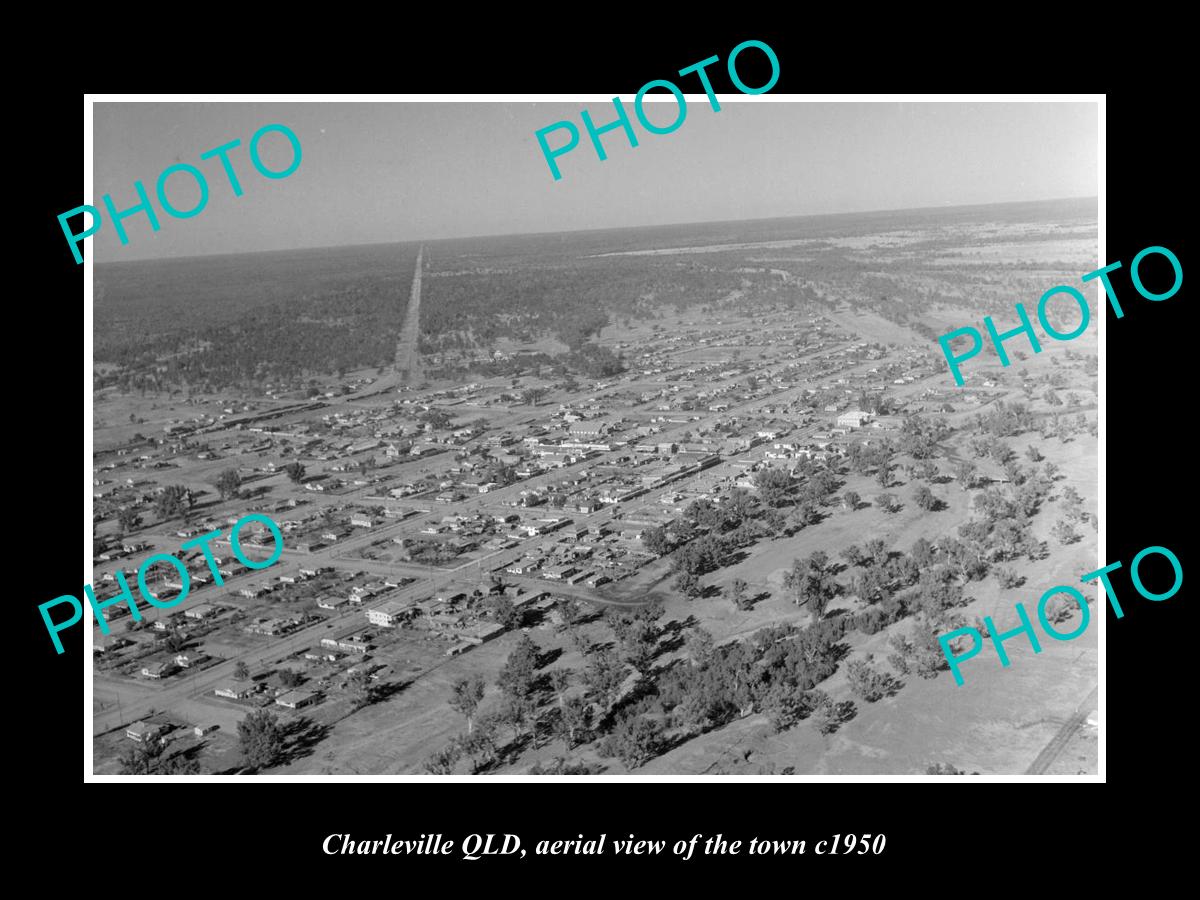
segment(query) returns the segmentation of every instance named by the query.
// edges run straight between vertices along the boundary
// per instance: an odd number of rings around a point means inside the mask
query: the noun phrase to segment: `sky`
[[[109,218],[87,243],[101,262],[506,234],[531,233],[1093,196],[1098,194],[1096,103],[814,103],[722,95],[717,113],[701,93],[688,96],[684,123],[672,134],[652,135],[639,124],[631,97],[621,96],[639,142],[632,148],[621,128],[601,135],[608,159],[599,161],[581,121],[580,109],[588,109],[597,128],[617,118],[611,100],[570,102],[230,103],[96,103],[94,107],[94,196],[86,201],[102,209],[106,192],[119,212],[138,204],[134,181],[142,181],[160,220],[155,233],[143,213],[124,219],[129,243],[123,247]],[[208,206],[192,218],[171,218],[154,197],[159,173],[175,163],[189,163],[204,172],[209,190]],[[301,165],[287,178],[265,179],[250,164],[249,139],[265,124],[291,127],[302,147]],[[573,122],[581,133],[578,147],[557,159],[563,178],[554,181],[534,132],[564,119]],[[194,207],[201,194],[192,176],[176,172],[167,181],[167,198],[180,211]],[[282,171],[292,160],[288,140],[271,132],[259,144],[264,165]],[[200,160],[200,154],[235,139],[242,143],[228,155],[245,193],[235,198],[218,158]],[[672,96],[645,105],[649,119],[662,128],[678,113]],[[547,136],[555,149],[569,137],[562,129]]]

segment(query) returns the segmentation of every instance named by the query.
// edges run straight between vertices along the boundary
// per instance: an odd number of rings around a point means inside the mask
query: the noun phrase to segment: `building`
[[[851,427],[856,428],[861,427],[871,418],[871,414],[860,410],[850,410],[838,416],[836,424],[840,427]]]
[[[166,677],[174,673],[178,667],[174,661],[169,660],[151,664],[141,669],[141,673],[143,677],[154,679],[160,679]]]
[[[313,692],[301,691],[288,691],[288,692],[276,698],[275,703],[286,708],[293,709],[303,708],[316,702],[319,695]]]
[[[139,743],[153,741],[160,735],[162,729],[161,726],[151,724],[139,720],[130,725],[126,731],[126,737]]]
[[[258,685],[252,682],[244,683],[238,683],[234,682],[217,687],[214,691],[215,695],[231,699],[238,700],[247,699],[258,691]]]
[[[326,596],[317,600],[316,604],[318,608],[329,610],[336,610],[350,602],[348,597],[340,597]]]
[[[396,598],[384,602],[377,607],[367,610],[367,619],[371,624],[383,627],[394,627],[406,618],[412,606],[410,602]]]

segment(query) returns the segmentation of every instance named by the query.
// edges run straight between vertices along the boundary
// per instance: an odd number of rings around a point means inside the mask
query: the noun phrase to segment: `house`
[[[192,619],[201,620],[205,619],[217,614],[220,610],[211,604],[203,603],[189,608],[184,611],[184,616]]]
[[[258,691],[258,684],[251,682],[243,683],[233,682],[217,687],[214,691],[215,695],[231,699],[238,700],[249,698]]]
[[[105,653],[114,651],[130,645],[135,642],[122,637],[115,637],[105,641],[99,641],[93,646],[93,651],[99,653]]]
[[[367,618],[371,624],[383,627],[394,627],[405,618],[412,606],[411,602],[397,598],[385,601],[377,607],[367,610]]]
[[[312,704],[316,702],[319,696],[317,693],[305,691],[289,691],[275,699],[275,704],[291,709],[298,709]]]
[[[174,661],[169,660],[148,665],[141,670],[142,676],[147,678],[156,679],[167,677],[177,671],[178,667]]]
[[[370,528],[374,527],[377,522],[376,518],[372,515],[365,513],[356,513],[350,517],[350,524],[355,527]]]
[[[210,724],[208,725],[197,725],[193,730],[194,735],[197,737],[203,737],[219,729],[221,727],[217,724]]]
[[[181,668],[192,668],[208,658],[206,654],[196,650],[181,652],[174,657],[174,663]]]
[[[315,601],[318,608],[329,610],[336,610],[350,602],[349,598],[342,597],[324,596]]]
[[[153,741],[159,736],[162,730],[162,726],[150,724],[146,722],[139,720],[130,725],[126,730],[126,737],[139,743]]]

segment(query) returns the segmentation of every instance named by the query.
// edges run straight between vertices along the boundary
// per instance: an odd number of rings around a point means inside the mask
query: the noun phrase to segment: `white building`
[[[870,420],[872,414],[858,410],[852,410],[841,414],[837,420],[837,426],[858,428]]]
[[[403,618],[405,613],[413,604],[398,598],[386,601],[377,607],[367,610],[367,618],[371,624],[383,627],[394,627]]]

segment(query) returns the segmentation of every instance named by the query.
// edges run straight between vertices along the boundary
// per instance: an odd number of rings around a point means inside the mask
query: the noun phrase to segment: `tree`
[[[377,693],[374,683],[365,668],[360,667],[347,678],[347,686],[350,692],[355,709],[360,709],[373,703],[377,697]]]
[[[562,628],[569,629],[578,623],[583,619],[585,613],[579,601],[573,598],[567,598],[559,602],[558,610],[562,620]]]
[[[284,669],[279,672],[279,678],[282,685],[288,688],[296,688],[304,682],[304,678],[302,674],[290,669]]]
[[[705,668],[714,658],[714,640],[712,634],[703,628],[696,626],[688,629],[684,641],[684,648],[694,667]]]
[[[540,654],[538,646],[526,635],[522,635],[508,658],[497,679],[497,684],[507,697],[514,700],[522,701],[529,697],[533,690]]]
[[[223,500],[236,498],[240,495],[241,478],[236,469],[226,469],[219,475],[216,486],[220,496]]]
[[[132,507],[122,507],[118,512],[117,517],[119,528],[122,533],[129,533],[142,523],[142,518]]]
[[[119,758],[120,774],[127,775],[193,775],[201,773],[199,763],[194,759],[178,753],[168,757],[164,756],[164,745],[157,740],[142,742],[127,749]]]
[[[560,707],[563,705],[566,690],[570,687],[572,670],[561,668],[552,669],[549,675],[550,685],[556,696]]]
[[[250,677],[250,670],[247,664],[240,659],[235,666],[233,674],[234,680],[243,681]]]
[[[566,699],[561,706],[557,726],[559,736],[565,740],[569,749],[573,748],[583,741],[591,724],[591,709],[582,697],[577,696]]]
[[[998,567],[995,571],[996,578],[1001,587],[1007,589],[1012,589],[1020,587],[1025,582],[1026,578],[1010,568],[1002,567]]]
[[[847,667],[848,682],[851,690],[855,695],[868,702],[875,702],[892,693],[899,687],[894,678],[879,672],[871,666],[869,657],[865,660],[854,660]]]
[[[524,402],[532,406],[536,406],[547,393],[547,389],[542,387],[532,387],[524,389],[521,395]]]
[[[933,511],[938,507],[939,501],[928,487],[924,485],[919,485],[914,492],[914,500],[918,507],[926,511]]]
[[[612,734],[605,738],[598,749],[602,756],[616,756],[630,769],[637,768],[656,755],[661,744],[662,724],[657,720],[635,715],[623,719]]]
[[[927,482],[933,482],[939,477],[940,471],[937,465],[933,462],[929,460],[920,460],[912,466],[912,477],[920,479]]]
[[[1058,541],[1064,545],[1068,545],[1080,540],[1080,536],[1067,521],[1060,519],[1051,530],[1052,534]]]
[[[923,678],[935,678],[939,672],[949,668],[934,627],[926,616],[919,614],[913,622],[908,638],[897,632],[890,637],[890,644],[897,651],[888,657],[888,662],[902,674],[907,674],[911,671]],[[884,682],[884,692],[891,688]]]
[[[702,595],[704,591],[704,587],[699,577],[691,572],[687,571],[680,571],[673,584],[675,588],[681,591],[684,595],[690,599],[694,599]]]
[[[793,561],[793,567],[784,577],[784,585],[794,592],[797,605],[809,604],[814,619],[821,619],[830,601],[840,593],[842,586],[833,578],[833,569],[824,551],[816,551],[804,560],[797,559]]]
[[[185,487],[181,485],[169,485],[160,492],[155,499],[155,511],[164,520],[187,515],[191,510],[194,504],[194,495]]]
[[[1026,455],[1031,462],[1036,463],[1042,461],[1044,457],[1038,448],[1031,444],[1027,446]]]
[[[955,476],[964,491],[972,489],[976,481],[976,466],[972,463],[968,461],[961,461],[955,467]]]
[[[854,717],[856,713],[856,708],[854,702],[848,700],[835,703],[821,691],[813,691],[812,694],[819,695],[823,698],[816,703],[811,719],[818,732],[824,736],[837,730],[841,725]]]
[[[815,506],[812,502],[805,501],[796,507],[793,514],[792,519],[798,528],[803,528],[816,523],[820,521],[820,514]]]
[[[610,709],[626,676],[625,665],[613,650],[607,648],[591,654],[588,667],[584,671],[584,681],[590,691],[597,696],[605,713]]]
[[[886,463],[879,466],[876,475],[876,479],[880,486],[886,488],[892,484],[892,467]]]
[[[640,535],[641,542],[650,552],[660,556],[670,551],[671,543],[664,528],[651,526],[643,530]]]
[[[494,719],[484,716],[479,719],[473,731],[459,739],[458,745],[462,753],[473,758],[473,769],[477,772],[494,761],[498,753],[497,738],[497,727]]]
[[[306,471],[305,466],[298,462],[293,462],[285,466],[284,470],[288,478],[294,483],[298,484],[304,481]]]
[[[163,746],[158,739],[144,741],[136,745],[128,747],[119,757],[120,769],[119,775],[147,775],[154,774],[163,750]]]
[[[472,733],[474,724],[473,720],[478,707],[483,698],[485,690],[485,683],[482,675],[478,674],[469,677],[458,679],[453,686],[453,691],[450,701],[451,707],[466,718],[468,727],[468,736]]]
[[[946,776],[953,776],[968,775],[966,771],[957,769],[953,764],[943,763],[937,763],[935,764],[929,764],[926,768],[925,775]],[[980,772],[973,772],[968,774],[976,775]]]
[[[887,492],[879,494],[876,498],[876,502],[885,512],[892,513],[898,512],[902,506],[895,495]]]
[[[260,770],[275,765],[282,759],[284,747],[282,730],[275,716],[266,710],[256,710],[246,715],[238,724],[239,742],[241,751],[249,766]]]
[[[1067,600],[1060,594],[1056,594],[1047,604],[1045,609],[1047,620],[1053,624],[1057,624],[1070,618],[1078,607],[1077,602]]]
[[[731,598],[735,606],[739,610],[745,609],[746,595],[748,585],[746,581],[739,578],[734,578],[731,584]]]
[[[524,612],[515,606],[511,600],[501,595],[497,595],[490,598],[488,602],[488,611],[492,618],[506,629],[513,629],[519,627],[524,620]]]
[[[453,774],[454,769],[462,754],[461,747],[457,741],[451,741],[446,746],[432,754],[428,757],[423,766],[426,773],[433,775],[448,775]]]
[[[855,491],[848,491],[843,496],[842,503],[845,510],[853,511],[857,509],[862,501],[860,497]]]
[[[855,544],[851,544],[841,550],[839,555],[845,560],[849,566],[859,566],[863,564],[865,559],[861,549]]]
[[[177,630],[173,630],[167,635],[165,643],[168,650],[177,653],[183,650],[188,641],[187,636]]]
[[[793,481],[786,470],[771,468],[765,468],[755,474],[753,482],[763,502],[770,506],[776,507],[782,505],[786,500],[791,491]]]

